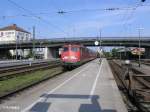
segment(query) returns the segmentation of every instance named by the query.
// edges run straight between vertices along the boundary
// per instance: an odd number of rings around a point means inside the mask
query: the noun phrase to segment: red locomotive
[[[91,50],[87,48],[82,45],[78,44],[66,44],[63,46],[63,50],[61,54],[61,59],[62,63],[65,68],[70,68],[78,66],[86,62],[96,58],[96,53]]]

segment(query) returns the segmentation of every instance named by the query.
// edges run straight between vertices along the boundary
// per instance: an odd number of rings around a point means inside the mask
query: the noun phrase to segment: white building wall
[[[44,52],[44,59],[48,59],[48,47],[45,47]]]
[[[17,40],[17,43],[21,42],[25,42],[31,40],[31,34],[29,33],[19,31],[13,30],[9,30],[7,31],[0,31],[0,43],[3,43],[8,42],[6,43],[11,42],[16,42]],[[27,49],[23,51],[24,50],[19,50],[18,48],[17,52],[18,50],[18,55],[22,55],[27,56],[28,55],[30,50],[27,50]],[[10,52],[12,55],[12,56],[16,55],[16,50],[10,50]],[[18,47],[19,49],[19,46]]]
[[[19,40],[17,41],[24,41],[22,42],[27,41],[31,40],[31,34],[29,33],[12,30],[8,30],[10,31],[0,31],[0,42],[6,42]]]
[[[23,42],[31,40],[31,34],[23,32],[17,31],[16,31],[15,35],[16,33],[16,41],[18,38],[18,41],[22,41]]]
[[[4,42],[9,41],[7,42],[11,41],[15,41],[16,40],[16,36],[15,35],[16,31],[14,30],[10,30],[8,31],[0,31],[0,42]]]

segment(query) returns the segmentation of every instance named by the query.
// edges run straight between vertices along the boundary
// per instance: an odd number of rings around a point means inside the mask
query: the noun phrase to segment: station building
[[[17,43],[30,41],[32,39],[31,34],[31,33],[27,31],[22,28],[17,26],[16,24],[14,24],[1,28],[0,29],[0,43],[10,43],[15,42],[17,45]],[[30,50],[24,50],[24,51],[20,49],[19,50],[19,46],[16,45],[16,48],[18,49],[12,50],[10,50],[10,52],[12,56],[16,55],[16,51],[18,55],[23,56],[28,55],[29,51]]]
[[[31,40],[31,33],[27,31],[22,28],[19,27],[15,24],[1,28],[0,29],[0,42],[5,42],[20,41],[27,41]]]

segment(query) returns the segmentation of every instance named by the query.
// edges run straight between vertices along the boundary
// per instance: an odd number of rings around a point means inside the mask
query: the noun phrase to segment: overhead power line
[[[140,2],[136,2],[138,3],[134,6],[133,5],[133,10],[130,11],[128,16],[126,11],[123,18],[125,20],[122,20],[122,24],[124,28],[127,32],[128,29],[130,32],[129,27],[130,25],[130,28],[132,24],[128,24],[129,20],[131,20],[136,12],[136,11],[139,7],[143,7],[146,6],[146,7],[150,5],[146,4],[148,5],[144,5],[142,1],[140,0]],[[127,16],[126,17],[126,15],[127,15]],[[123,32],[123,31],[122,30],[122,32]]]
[[[86,9],[72,10],[67,10],[69,11],[65,10],[61,10],[56,13],[62,14],[69,13],[77,13],[82,12],[80,13],[84,12],[84,13],[88,12],[92,12],[105,11],[113,11],[126,10],[133,10],[134,7],[125,7],[123,8],[114,7],[110,8],[105,8],[91,9]]]
[[[43,18],[38,15],[46,15],[54,13],[63,14],[68,13],[72,13],[85,12],[83,13],[88,12],[103,11],[112,11],[127,10],[134,10],[135,8],[136,7],[131,7],[117,8],[110,8],[96,9],[86,9],[72,10],[64,11],[66,10],[62,10],[55,12],[57,11],[53,12],[47,12],[49,11],[45,12],[34,13],[24,8],[20,7],[17,6],[19,5],[13,4],[19,8],[21,8],[25,11],[27,12],[27,10],[29,14],[22,14],[12,15],[4,16],[0,16],[0,18],[4,19],[8,18],[21,17],[33,17],[33,14],[35,18],[41,19]],[[7,1],[11,1],[13,0],[9,0]]]
[[[82,13],[90,12],[105,11],[119,11],[123,10],[121,11],[128,10],[126,11],[130,10],[132,11],[137,9],[140,5],[142,7],[146,6],[150,6],[150,5],[147,4],[147,5],[140,4],[139,6],[139,4],[135,7],[136,6],[132,7],[120,7],[122,8],[117,7],[105,8],[91,9],[85,9],[71,10],[66,10],[54,11],[48,12],[50,11],[42,12],[34,13],[29,10],[17,5],[16,3],[11,0],[7,0],[12,3],[17,7],[20,8],[25,11],[29,13],[30,14],[22,14],[12,15],[4,16],[6,15],[0,16],[0,18],[4,19],[8,18],[23,17],[33,17],[34,15],[34,18],[40,19],[44,19],[38,15],[47,15],[56,13],[60,14],[73,13],[77,13],[82,12],[80,13],[84,12]]]
[[[38,14],[35,14],[31,11],[21,6],[12,0],[6,0],[18,8],[21,9],[26,12],[33,17],[34,17],[47,24],[48,24],[53,27],[61,31],[66,34],[68,34],[66,32],[59,27],[44,19],[39,16],[36,15]],[[26,15],[24,15],[24,16],[28,16]],[[23,16],[23,15],[22,15],[22,16]]]
[[[53,13],[64,14],[69,13],[67,14],[72,13],[77,13],[82,12],[80,13],[84,12],[84,13],[88,12],[103,11],[115,11],[128,10],[126,11],[130,10],[132,11],[131,13],[126,19],[124,23],[124,26],[128,20],[131,19],[136,9],[140,6],[144,6],[146,5],[139,4],[133,7],[120,7],[122,8],[115,7],[107,8],[91,9],[87,9],[71,10],[66,11],[68,10],[62,10],[54,12],[48,12],[48,11],[46,12],[34,13],[28,9],[25,8],[21,6],[12,0],[6,0],[8,1],[15,6],[20,9],[28,13],[28,14],[15,15],[13,16],[14,15],[10,16],[0,16],[0,18],[4,19],[7,18],[12,18],[21,16],[22,17],[33,17],[47,24],[48,25],[49,25],[59,30],[68,35],[69,34],[62,29],[56,25],[52,24],[52,23],[44,19],[40,16],[38,15],[45,15]],[[141,2],[145,2],[147,0],[141,0]]]

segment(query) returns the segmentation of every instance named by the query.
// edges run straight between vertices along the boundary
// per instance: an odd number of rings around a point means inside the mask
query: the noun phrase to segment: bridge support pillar
[[[146,59],[150,59],[150,48],[145,48],[145,57]]]
[[[51,48],[45,47],[44,54],[44,59],[58,58],[59,58],[59,48]]]
[[[11,53],[10,53],[9,49],[0,49],[0,60],[7,59],[11,59],[12,57]]]

